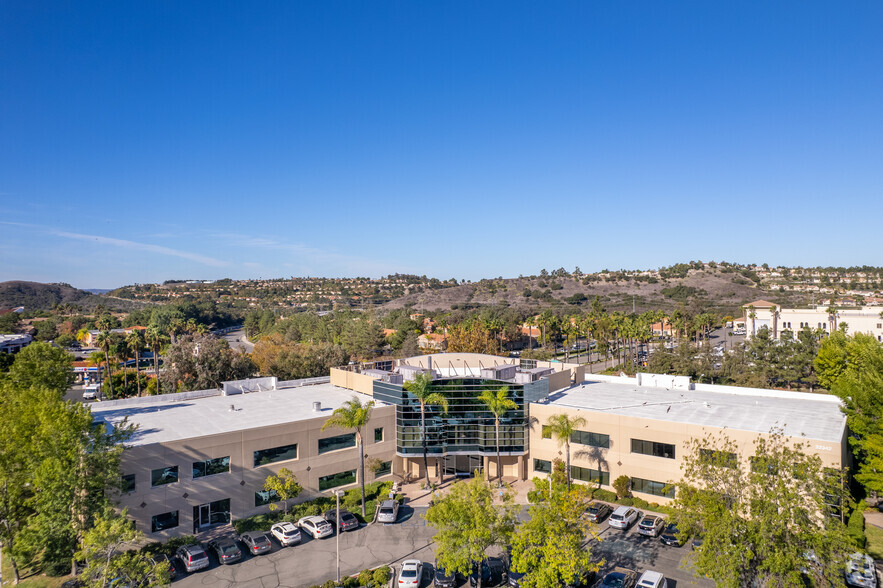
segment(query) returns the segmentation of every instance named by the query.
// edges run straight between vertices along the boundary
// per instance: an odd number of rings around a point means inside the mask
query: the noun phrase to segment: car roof
[[[247,537],[255,538],[266,537],[265,533],[261,531],[249,531],[242,533],[242,536]]]
[[[278,528],[284,530],[297,530],[297,527],[293,523],[286,521],[274,524],[272,528]]]
[[[414,559],[415,560],[405,560],[402,564],[404,568],[405,566],[412,567],[410,566],[416,567],[420,565],[422,565],[422,561]]]
[[[614,514],[624,514],[630,511],[635,510],[631,507],[627,506],[618,506],[614,512]]]
[[[317,515],[310,515],[304,517],[299,520],[304,521],[309,521],[315,523],[326,523],[326,521],[321,517]]]
[[[639,579],[639,584],[646,581],[653,585],[664,577],[660,572],[648,570],[643,572],[643,573]]]
[[[398,503],[397,502],[397,501],[390,499],[386,499],[388,500],[384,500],[381,504],[381,507],[390,507]]]

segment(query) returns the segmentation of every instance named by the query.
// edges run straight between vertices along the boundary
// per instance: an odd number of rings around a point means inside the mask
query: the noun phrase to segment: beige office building
[[[780,427],[786,436],[807,443],[828,467],[839,468],[847,463],[846,421],[834,396],[695,384],[683,377],[639,374],[638,378],[586,375],[581,365],[472,354],[437,354],[336,369],[323,381],[281,383],[270,377],[225,383],[223,389],[104,402],[91,406],[96,420],[114,426],[126,419],[139,427],[121,461],[127,489],[119,500],[149,537],[162,538],[201,531],[267,510],[274,498],[262,491],[265,478],[284,467],[294,472],[304,491],[298,500],[306,500],[334,488],[347,488],[356,485],[359,458],[352,431],[320,429],[334,410],[353,397],[377,402],[364,434],[366,455],[383,462],[377,478],[424,476],[420,407],[404,386],[419,373],[432,373],[434,387],[450,400],[447,413],[436,407],[426,409],[430,476],[435,479],[472,476],[477,471],[496,475],[496,441],[494,419],[476,399],[482,390],[506,386],[518,406],[500,419],[503,477],[515,481],[548,474],[555,459],[564,457],[562,447],[543,430],[551,415],[562,413],[587,419],[572,440],[572,477],[610,489],[610,483],[623,473],[631,478],[634,495],[653,502],[665,502],[664,485],[678,480],[686,442],[709,432],[724,432],[749,455],[756,437]]]
[[[97,421],[115,425],[126,419],[139,427],[122,458],[122,470],[127,490],[120,496],[120,506],[128,508],[139,529],[150,537],[161,539],[176,535],[194,533],[266,510],[273,497],[262,491],[265,479],[284,467],[293,472],[305,490],[297,500],[306,500],[335,487],[350,487],[356,483],[359,459],[352,430],[320,429],[333,411],[355,395],[363,402],[372,398],[325,383],[287,388],[277,385],[274,377],[235,383],[225,383],[226,392],[215,390],[96,403],[91,409]],[[384,463],[376,478],[390,479],[395,439],[393,407],[378,403],[364,432],[365,454]],[[375,477],[367,471],[368,483]]]

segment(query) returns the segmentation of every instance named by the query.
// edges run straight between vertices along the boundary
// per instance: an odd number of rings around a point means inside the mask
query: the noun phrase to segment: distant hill
[[[383,306],[389,309],[411,306],[416,309],[434,310],[465,309],[491,305],[499,305],[536,310],[557,306],[575,309],[589,306],[594,296],[599,296],[604,307],[609,311],[617,310],[629,312],[634,308],[638,313],[656,309],[670,311],[682,304],[686,306],[699,306],[722,313],[738,314],[741,305],[763,298],[786,307],[809,302],[808,295],[803,293],[781,292],[764,287],[741,273],[723,268],[686,269],[681,275],[663,277],[625,275],[620,272],[605,274],[549,276],[529,276],[507,279],[488,279],[447,288],[411,294],[390,301]]]
[[[8,281],[0,283],[0,309],[9,309],[24,306],[27,311],[40,309],[49,310],[56,304],[69,303],[75,303],[82,304],[84,300],[92,295],[88,292],[77,289],[67,284],[49,284],[25,281]]]

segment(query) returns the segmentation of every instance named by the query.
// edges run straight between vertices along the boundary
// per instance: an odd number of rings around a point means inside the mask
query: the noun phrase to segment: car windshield
[[[203,559],[207,557],[207,554],[204,552],[196,552],[198,553],[193,553],[190,555],[190,559],[193,560],[198,560]]]
[[[228,544],[220,546],[221,550],[224,555],[228,555],[235,554],[239,552],[239,548],[232,544]]]
[[[653,526],[655,523],[655,519],[651,518],[644,518],[641,524],[647,526]]]
[[[605,577],[602,585],[606,587],[615,588],[622,588],[625,584],[625,575],[617,572],[609,574]]]
[[[613,514],[612,516],[611,514],[611,519],[617,520],[621,520],[623,517],[623,515],[617,514]]]
[[[350,513],[342,513],[340,516],[341,520],[348,522],[355,519],[354,515]]]
[[[406,578],[413,578],[417,576],[417,572],[416,569],[404,569],[403,571],[402,569],[401,577]]]
[[[666,533],[674,535],[679,533],[678,528],[674,525],[669,525],[666,529]]]
[[[299,531],[296,529],[284,529],[282,532],[283,536],[287,537],[294,536],[299,534]]]
[[[588,508],[588,512],[592,513],[596,513],[600,511],[602,507],[599,505],[593,505]]]
[[[257,545],[261,545],[268,544],[269,540],[264,535],[254,538],[254,543]]]
[[[380,513],[383,514],[391,514],[393,513],[393,509],[388,507],[381,507],[380,509]]]

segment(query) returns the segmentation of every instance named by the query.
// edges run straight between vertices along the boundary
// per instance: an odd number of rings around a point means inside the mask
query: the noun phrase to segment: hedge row
[[[385,587],[390,582],[391,571],[388,566],[382,566],[375,569],[365,569],[355,576],[351,576],[343,579],[338,583],[332,579],[320,585],[314,585],[310,588],[357,588],[361,586],[376,588]]]

